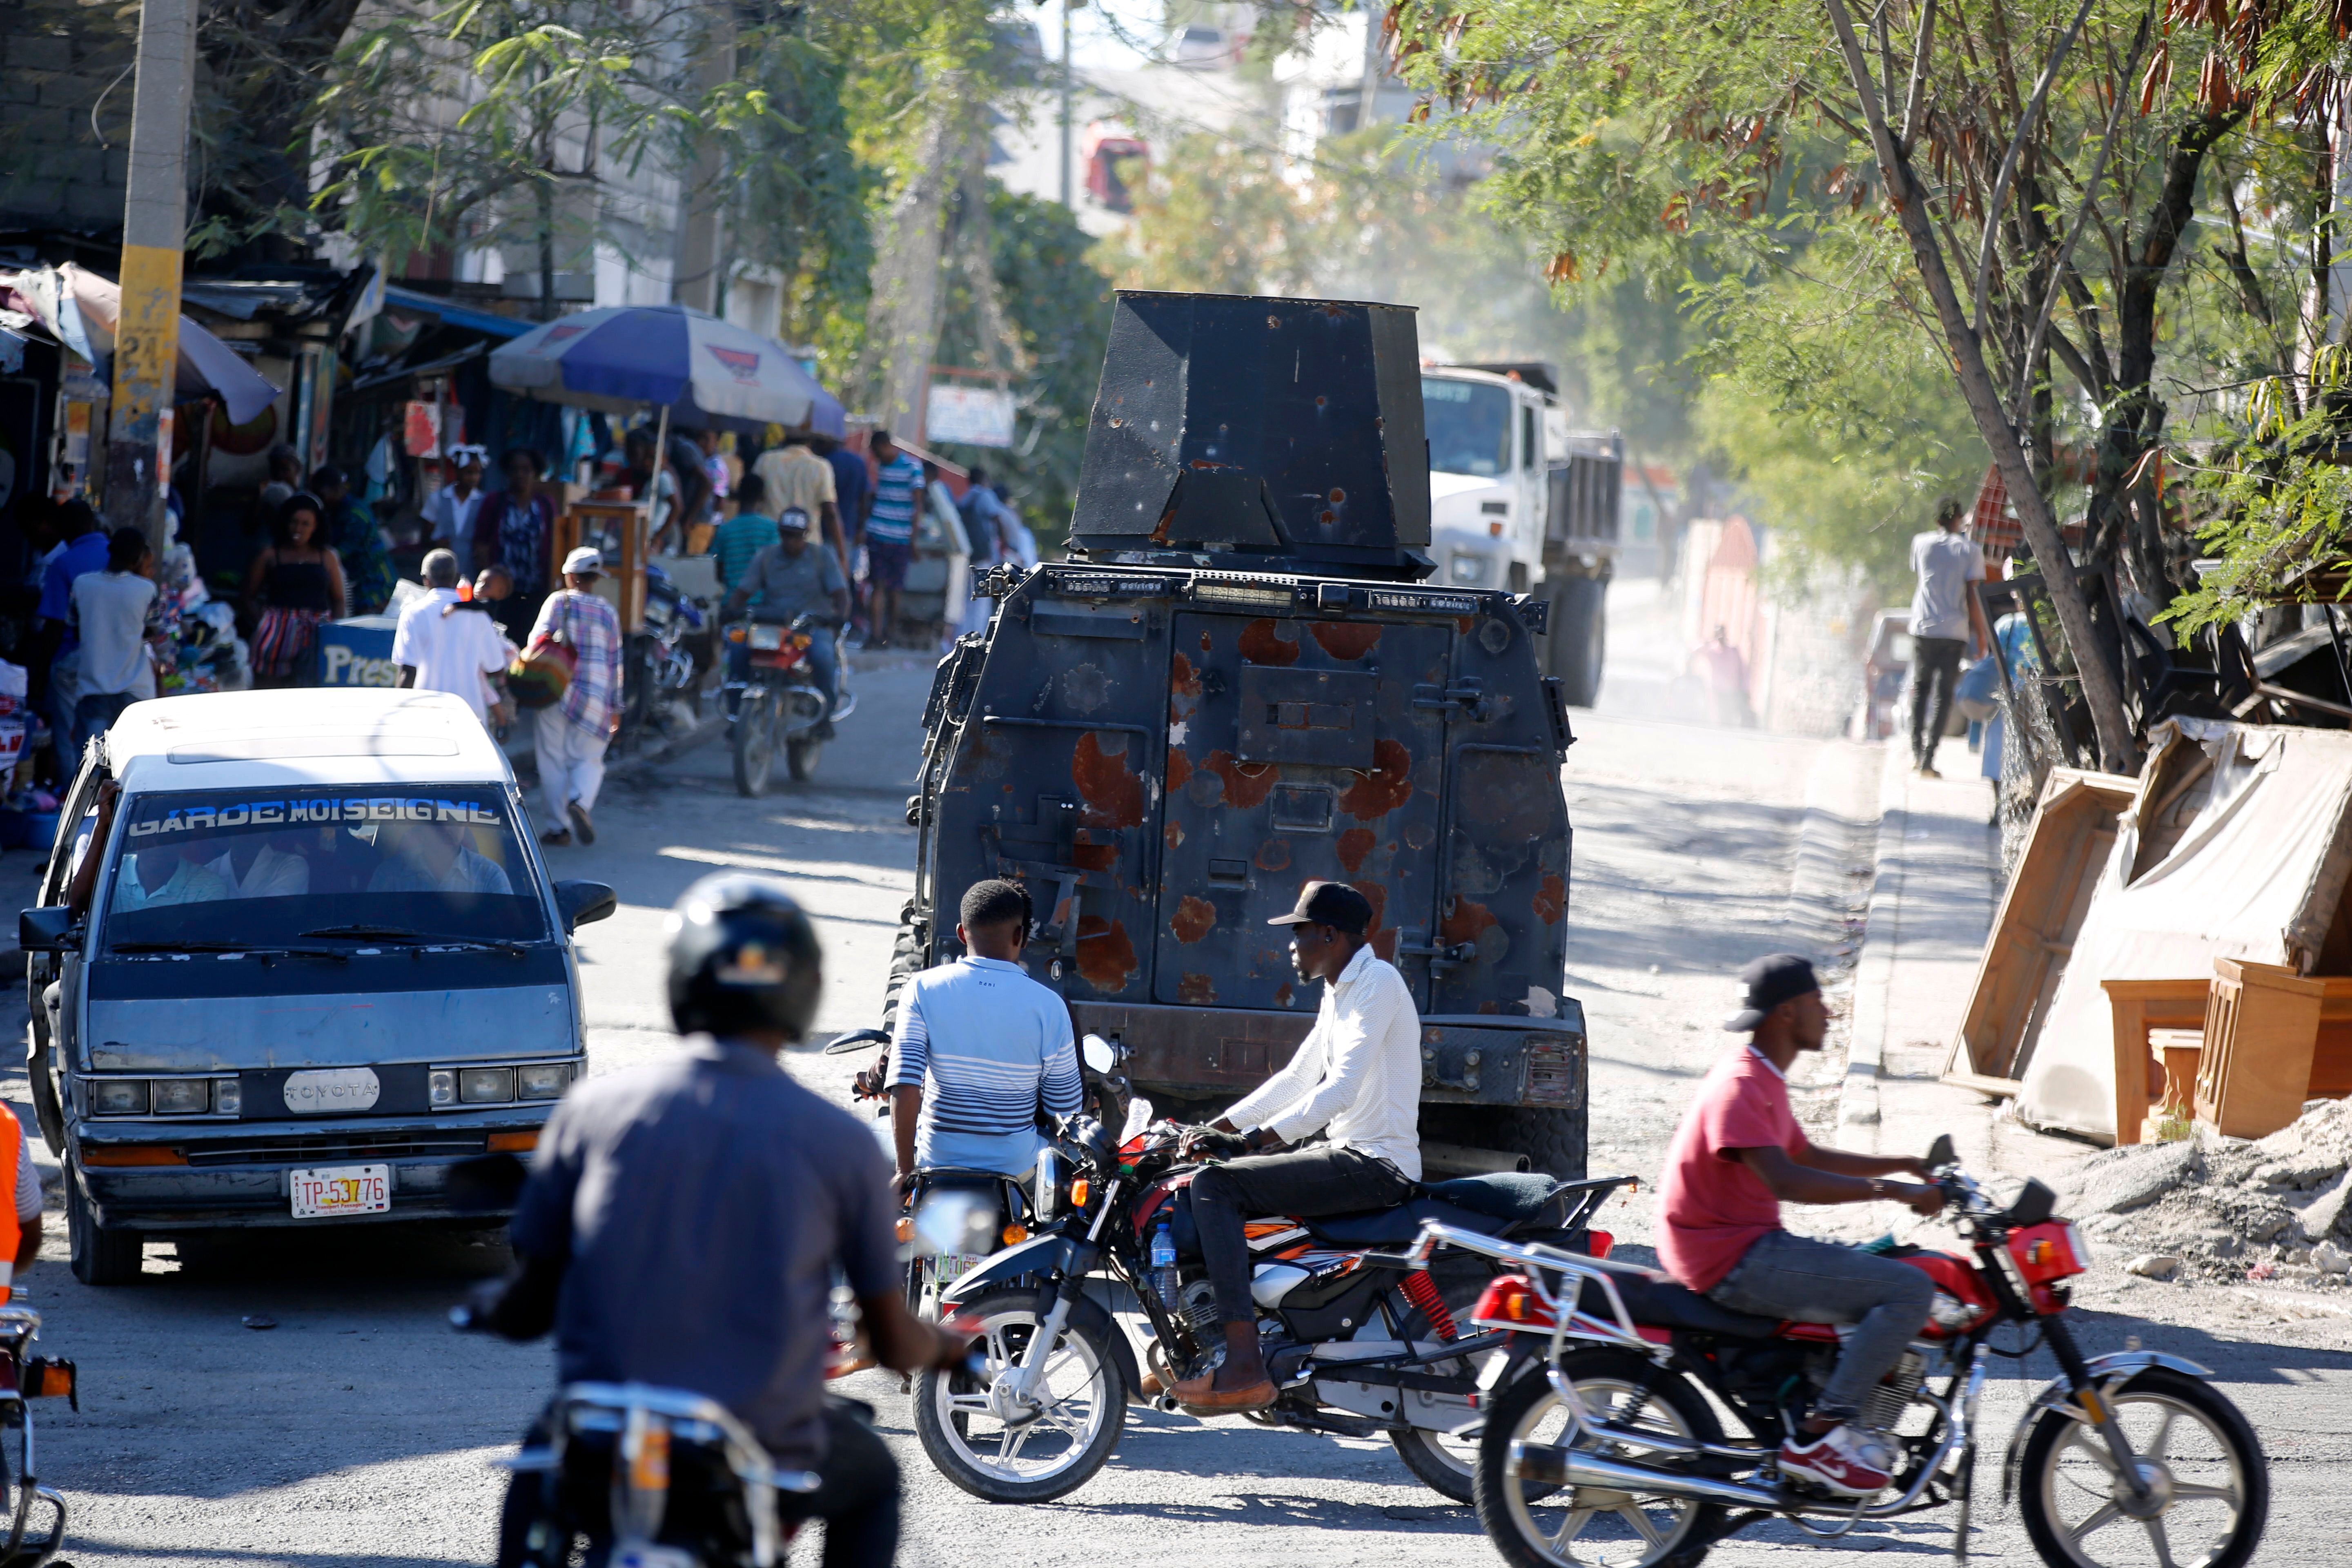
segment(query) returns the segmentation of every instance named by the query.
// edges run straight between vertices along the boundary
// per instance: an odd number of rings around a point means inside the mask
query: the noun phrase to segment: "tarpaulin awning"
[[[439,319],[444,325],[478,332],[484,335],[507,340],[516,339],[534,330],[536,323],[459,305],[448,299],[388,284],[383,291],[385,306],[404,311],[430,313]]]
[[[2032,1124],[2113,1137],[2116,1100],[2112,1012],[2102,981],[2131,979],[2210,979],[2216,957],[2285,965],[2307,974],[2315,970],[2352,877],[2352,732],[2182,719],[2159,726],[2137,797],[2124,816],[2053,995],[2019,1096],[2018,1115]]]
[[[550,321],[493,352],[488,373],[495,385],[544,401],[625,415],[647,407],[667,407],[679,425],[753,433],[771,424],[841,435],[846,431],[843,407],[781,345],[704,312],[672,304],[595,309]]]
[[[0,291],[37,320],[52,336],[93,366],[104,367],[112,354],[121,300],[118,285],[68,262],[57,267],[0,273]],[[175,397],[182,402],[209,395],[219,397],[232,424],[249,423],[275,402],[280,392],[218,338],[184,315],[180,319]]]

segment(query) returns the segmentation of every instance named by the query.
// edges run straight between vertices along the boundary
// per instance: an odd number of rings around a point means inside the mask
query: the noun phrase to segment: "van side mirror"
[[[603,883],[585,880],[567,880],[555,883],[554,890],[567,934],[580,925],[604,919],[614,913],[617,908],[617,897],[614,889]]]
[[[19,948],[27,952],[63,953],[79,947],[81,934],[76,911],[68,906],[59,905],[21,910],[19,920]]]

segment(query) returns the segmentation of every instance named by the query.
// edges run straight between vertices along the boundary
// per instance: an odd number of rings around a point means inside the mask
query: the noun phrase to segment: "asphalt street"
[[[26,1292],[48,1321],[41,1349],[79,1362],[82,1411],[40,1405],[40,1474],[72,1501],[69,1556],[79,1563],[383,1568],[488,1563],[502,1476],[494,1467],[552,1385],[550,1352],[453,1334],[442,1315],[468,1282],[504,1265],[494,1240],[384,1230],[274,1231],[203,1246],[151,1245],[141,1286],[104,1291],[79,1287],[63,1265],[63,1222],[51,1164],[51,1254],[27,1275]],[[1789,942],[1790,861],[1808,797],[1877,755],[1837,743],[1719,731],[1640,717],[1644,681],[1671,679],[1628,647],[1600,712],[1581,713],[1566,779],[1575,831],[1569,991],[1585,1002],[1592,1037],[1592,1169],[1652,1176],[1691,1081],[1720,1049],[1738,964]],[[793,883],[816,916],[829,955],[824,1034],[873,1024],[915,840],[902,822],[929,668],[904,658],[858,674],[863,704],[807,787],[781,782],[757,804],[735,795],[721,748],[704,748],[651,780],[610,788],[595,847],[558,852],[557,873],[609,880],[620,892],[620,913],[583,931],[593,1072],[611,1071],[668,1049],[659,935],[661,914],[693,879],[722,865],[772,871]],[[921,1457],[896,1377],[866,1373],[848,1390],[873,1402],[907,1476],[906,1563],[963,1567],[1157,1559],[1286,1564],[1496,1563],[1472,1516],[1417,1484],[1386,1446],[1136,1412],[1108,1469],[1059,1505],[993,1508],[951,1489]],[[2141,1315],[2145,1292],[2081,1316],[2093,1348],[2119,1348],[2127,1335],[2215,1366],[2263,1434],[2278,1468],[2267,1561],[2343,1562],[2352,1540],[2324,1478],[2352,1451],[2352,1345],[2343,1319],[2251,1322],[2236,1332],[2172,1327]],[[1818,1547],[1780,1528],[1717,1547],[1720,1564],[1778,1563],[1801,1549],[1822,1564],[1949,1550],[1949,1518],[1935,1514]],[[1997,1506],[1999,1451],[2028,1386],[2003,1381],[1988,1396],[1976,1555],[2032,1562],[2012,1510]],[[788,1065],[807,1082],[841,1100],[861,1059],[805,1052]],[[1634,1247],[1649,1238],[1646,1190],[1604,1217]],[[1827,1061],[1806,1080],[1803,1102],[1818,1124],[1837,1065]],[[29,857],[9,856],[0,874],[29,889]],[[29,1123],[21,1072],[0,1086]]]

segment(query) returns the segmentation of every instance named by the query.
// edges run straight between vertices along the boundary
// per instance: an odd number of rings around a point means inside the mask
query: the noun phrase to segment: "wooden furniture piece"
[[[2144,1124],[2164,1070],[2153,1057],[2150,1030],[2204,1029],[2215,983],[2203,978],[2106,979],[2101,985],[2109,997],[2113,1024],[2116,1142],[2120,1145],[2141,1142]]]
[[[625,636],[641,631],[646,595],[646,563],[648,553],[649,508],[636,501],[573,500],[559,514],[555,522],[551,570],[560,575],[562,562],[569,552],[585,542],[601,550],[606,570],[596,593],[614,604]]]
[[[2014,1095],[2116,838],[2117,816],[2131,805],[2139,785],[2137,778],[2053,768],[1984,950],[1944,1080],[1983,1093]]]
[[[2293,1122],[2309,1096],[2313,1061],[2328,984],[2284,966],[2217,958],[2206,1018],[2206,1046],[2200,1064],[2195,1100],[2196,1116],[2228,1135],[2257,1139]]]

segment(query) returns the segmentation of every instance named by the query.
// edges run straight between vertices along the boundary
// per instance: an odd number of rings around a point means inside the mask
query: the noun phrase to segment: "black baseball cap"
[[[1293,913],[1274,918],[1267,922],[1274,925],[1322,924],[1359,937],[1364,935],[1372,921],[1373,910],[1369,899],[1348,884],[1324,880],[1311,880],[1304,885]]]
[[[1789,1000],[1821,991],[1811,963],[1800,955],[1781,953],[1764,956],[1749,963],[1741,973],[1746,993],[1742,1010],[1725,1023],[1725,1030],[1732,1032],[1753,1032],[1774,1008]]]

